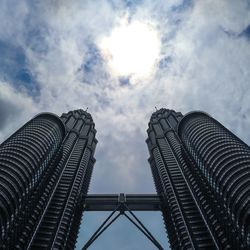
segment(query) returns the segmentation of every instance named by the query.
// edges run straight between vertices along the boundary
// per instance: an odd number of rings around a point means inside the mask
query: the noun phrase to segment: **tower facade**
[[[175,249],[250,249],[250,148],[221,124],[206,113],[200,112],[191,112],[184,116],[179,112],[166,109],[161,109],[152,114],[149,124],[147,143],[150,155],[149,160],[153,177],[158,195],[129,195],[121,194],[117,196],[108,194],[104,195],[87,195],[89,185],[95,160],[94,153],[97,142],[95,138],[96,132],[94,123],[90,114],[82,110],[71,111],[59,117],[50,113],[42,113],[32,119],[0,145],[0,249],[74,249],[79,226],[84,207],[88,211],[112,211],[111,215],[104,222],[86,244],[86,250],[113,221],[121,215],[125,215],[159,249],[164,249],[136,217],[132,211],[162,211],[163,216],[171,247]],[[106,225],[107,221],[118,209],[120,213]],[[125,212],[129,213],[135,220],[134,222]]]
[[[162,109],[154,113],[150,119],[147,142],[150,154],[149,160],[157,192],[161,194],[163,207],[162,211],[169,238],[170,244],[173,249],[249,249],[250,243],[249,239],[250,193],[250,165],[249,161],[250,153],[249,147],[212,117],[202,112],[193,112],[184,116],[172,110]]]
[[[23,126],[0,146],[0,187],[0,209],[1,237],[0,245],[4,249],[73,249],[75,244],[81,217],[83,209],[82,204],[83,195],[87,193],[93,167],[95,161],[93,157],[97,141],[95,137],[96,132],[92,118],[90,114],[82,110],[76,110],[62,115],[60,118],[53,114],[47,113],[41,114],[37,116]]]
[[[185,116],[183,120],[179,123],[178,133],[183,143],[184,149],[191,158],[194,164],[211,191],[219,209],[218,217],[225,226],[231,239],[238,239],[241,247],[245,246],[250,247],[250,148],[243,142],[221,124],[210,116],[202,112],[192,112]]]

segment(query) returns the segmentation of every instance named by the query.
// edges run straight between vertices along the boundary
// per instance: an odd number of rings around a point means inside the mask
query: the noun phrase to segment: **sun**
[[[123,20],[118,26],[113,29],[109,36],[103,37],[100,41],[99,45],[101,49],[103,56],[107,62],[110,69],[113,74],[117,76],[132,76],[136,78],[144,78],[149,76],[152,72],[157,61],[160,51],[160,41],[158,33],[153,27],[148,24],[138,21],[134,21],[130,23]]]

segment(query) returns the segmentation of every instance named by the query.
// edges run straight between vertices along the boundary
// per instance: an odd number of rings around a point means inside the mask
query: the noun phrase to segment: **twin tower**
[[[181,113],[166,109],[161,109],[152,114],[149,124],[147,143],[150,155],[149,160],[157,192],[160,201],[159,208],[162,212],[168,235],[171,249],[250,249],[250,148],[232,133],[217,121],[207,114],[202,112],[191,112],[184,116]],[[82,110],[75,110],[59,117],[50,113],[43,113],[33,118],[0,145],[0,249],[73,249],[75,244],[87,194],[93,168],[95,162],[94,153],[97,142],[95,138],[96,131],[90,114]],[[135,207],[141,197],[129,197],[133,200],[131,210]],[[103,197],[99,203],[101,208],[107,208],[107,201]],[[159,246],[159,250],[167,248]]]

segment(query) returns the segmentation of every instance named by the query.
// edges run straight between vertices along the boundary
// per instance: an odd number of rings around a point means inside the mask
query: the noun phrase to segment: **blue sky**
[[[69,110],[88,107],[96,123],[98,144],[96,152],[96,163],[90,187],[90,193],[151,193],[155,192],[149,166],[147,162],[148,154],[145,142],[147,125],[155,106],[168,108],[185,113],[192,110],[203,110],[209,113],[230,129],[246,142],[250,144],[250,109],[249,105],[250,91],[250,0],[200,0],[118,1],[105,0],[101,1],[71,1],[67,0],[57,1],[0,0],[0,140],[2,141],[25,122],[39,112],[48,111],[60,114]],[[142,28],[147,27],[156,34],[158,47],[155,51],[150,71],[143,77],[135,72],[120,74],[111,67],[112,52],[104,51],[100,41],[111,36],[121,25],[123,20],[129,28],[136,23]],[[124,219],[121,219],[95,243],[91,249],[153,249],[152,245]],[[86,213],[83,219],[88,224],[80,228],[78,247],[79,249],[107,214]],[[167,244],[160,213],[140,213],[138,214],[162,243]],[[151,48],[144,51],[141,57],[145,60],[153,45],[153,41]],[[145,46],[148,40],[140,41],[139,47]],[[137,62],[132,52],[130,62]]]

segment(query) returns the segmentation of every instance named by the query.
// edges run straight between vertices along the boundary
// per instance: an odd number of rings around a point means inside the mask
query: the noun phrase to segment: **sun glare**
[[[160,40],[157,32],[150,25],[137,21],[131,23],[123,22],[111,32],[110,36],[102,38],[100,42],[100,47],[104,57],[107,61],[112,73],[117,76],[132,76],[136,78],[141,78],[148,77],[152,71],[157,60],[160,50]]]

